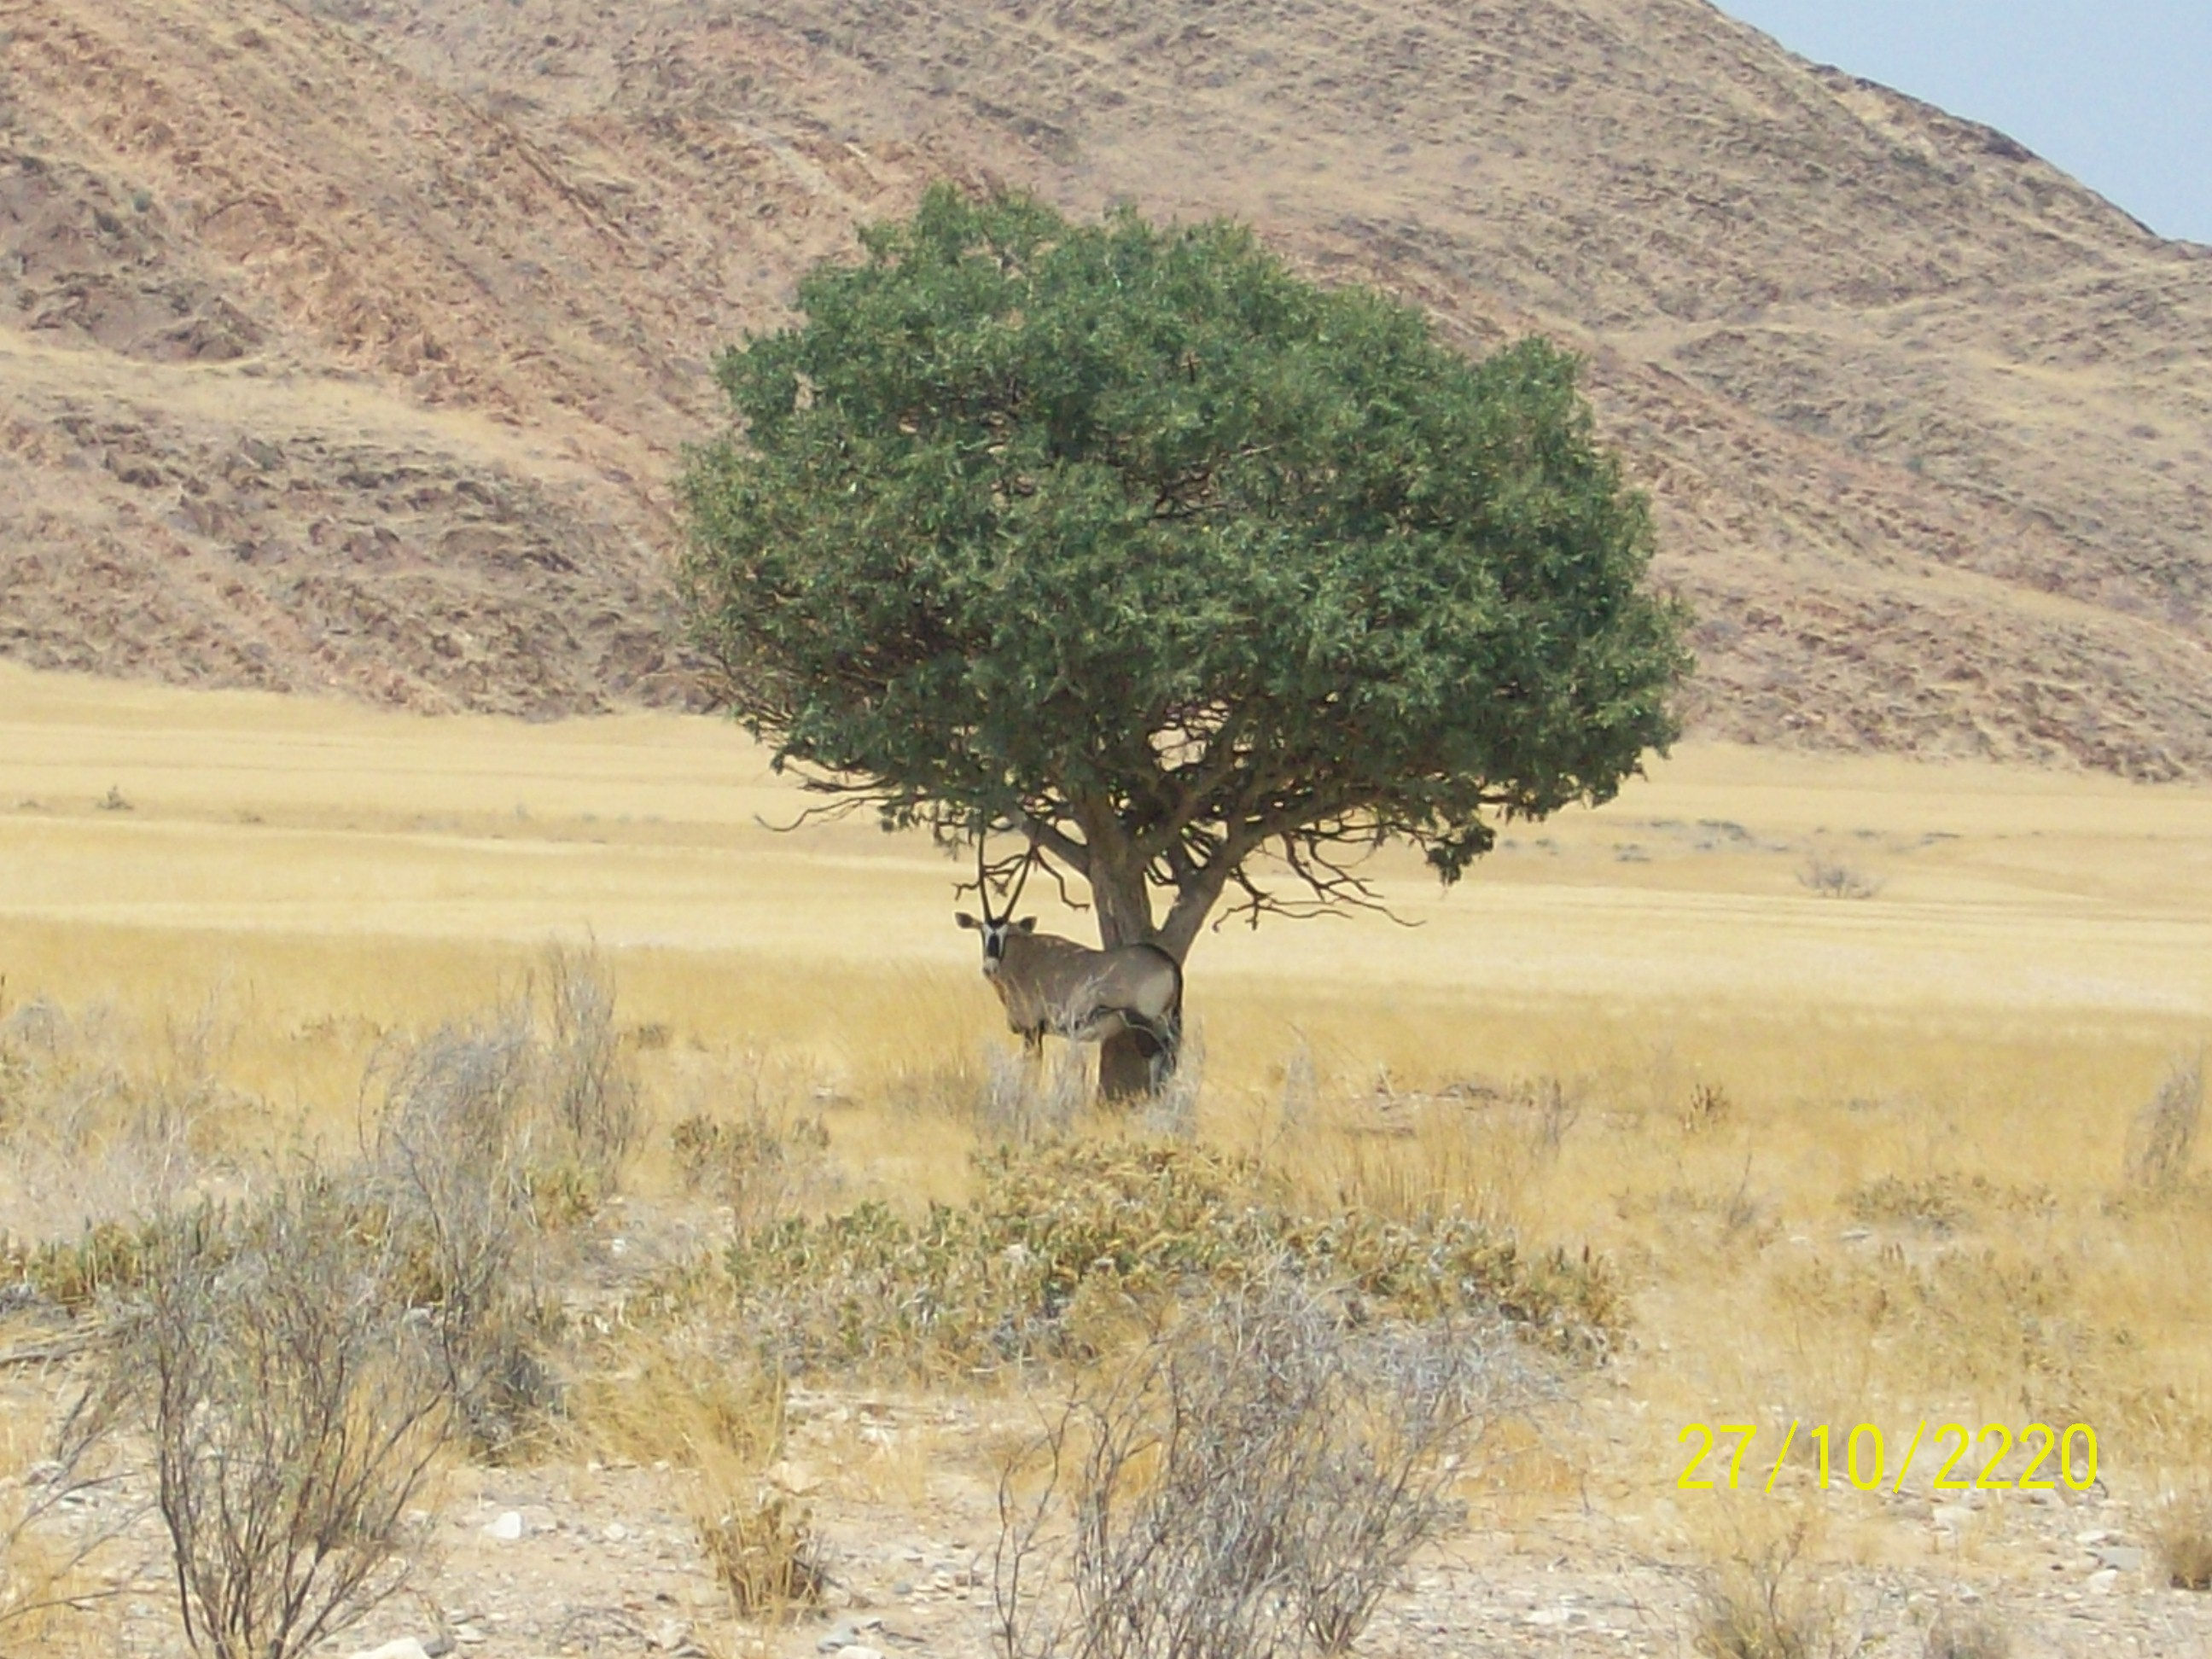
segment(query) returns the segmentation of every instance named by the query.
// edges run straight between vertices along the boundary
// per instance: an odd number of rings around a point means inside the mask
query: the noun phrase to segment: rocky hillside
[[[685,695],[658,583],[672,535],[667,481],[680,448],[720,419],[705,364],[717,344],[781,318],[795,273],[939,177],[1026,185],[1077,210],[1130,198],[1152,215],[1236,214],[1320,276],[1376,282],[1420,302],[1470,351],[1535,327],[1586,351],[1602,417],[1659,505],[1665,576],[1700,613],[1699,730],[1761,741],[2073,762],[2146,776],[2212,775],[2212,250],[2163,241],[2001,135],[1798,60],[1698,0],[0,0],[0,649],[28,660],[195,680],[345,690],[412,705],[546,712]]]

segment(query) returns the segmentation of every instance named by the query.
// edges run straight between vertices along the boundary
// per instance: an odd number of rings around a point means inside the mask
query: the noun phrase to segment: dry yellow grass
[[[1632,1285],[1637,1323],[1618,1373],[1640,1409],[1530,1460],[1546,1502],[1573,1491],[1692,1549],[1711,1519],[1674,1485],[1685,1422],[1756,1421],[1770,1462],[1788,1422],[1881,1425],[1893,1467],[1916,1422],[2094,1424],[2106,1479],[2148,1498],[2160,1473],[2212,1467],[2212,1285],[2184,1266],[2212,1252],[2212,1201],[2197,1182],[2130,1192],[2123,1176],[2129,1125],[2173,1062],[2212,1032],[2212,792],[1968,767],[1805,759],[1692,745],[1605,810],[1523,827],[1456,893],[1385,860],[1382,884],[1415,929],[1368,917],[1208,935],[1193,957],[1190,1009],[1206,1052],[1200,1133],[1264,1158],[1304,1199],[1412,1213],[1461,1206],[1513,1224],[1533,1243],[1606,1251]],[[224,1083],[263,1103],[270,1139],[349,1136],[362,1065],[378,1042],[520,994],[548,939],[594,939],[611,963],[659,1127],[641,1179],[674,1184],[666,1128],[692,1114],[827,1127],[830,1169],[804,1195],[951,1196],[964,1189],[984,1056],[1011,1041],[950,913],[958,864],[854,821],[771,833],[806,803],[734,731],[711,720],[641,716],[546,726],[380,714],[355,707],[121,686],[0,670],[0,958],[10,1009],[42,995],[78,1013],[105,1003],[122,1066],[153,1079],[204,1018]],[[1874,1559],[1899,1547],[1880,1503],[1836,1479],[1822,1551]],[[1865,872],[1875,897],[1820,898],[1799,877],[1816,855]],[[1801,1441],[1782,1484],[1803,1497],[1813,1468]],[[1908,1489],[1925,1494],[1937,1460],[1924,1442]],[[920,1490],[922,1476],[901,1468],[877,1484]]]

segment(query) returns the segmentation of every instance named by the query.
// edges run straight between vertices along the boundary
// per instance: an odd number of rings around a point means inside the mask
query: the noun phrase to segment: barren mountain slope
[[[2075,760],[2151,776],[2212,769],[2212,252],[2164,242],[1999,136],[1798,61],[1696,0],[1127,0],[1047,5],[1017,0],[637,0],[620,9],[539,0],[0,0],[8,75],[0,192],[0,374],[5,377],[0,647],[34,659],[301,685],[329,681],[409,702],[547,709],[673,690],[653,580],[672,535],[665,483],[678,447],[719,418],[705,358],[739,330],[775,320],[794,272],[939,176],[1024,184],[1084,210],[1128,196],[1154,214],[1235,213],[1319,275],[1375,280],[1420,302],[1470,349],[1538,326],[1588,351],[1601,416],[1660,505],[1665,574],[1702,617],[1696,724],[1718,736]]]

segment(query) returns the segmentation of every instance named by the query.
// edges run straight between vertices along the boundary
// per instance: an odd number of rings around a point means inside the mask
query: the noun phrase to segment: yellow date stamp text
[[[1804,1439],[1804,1454],[1816,1467],[1818,1486],[1826,1491],[1838,1479],[1862,1491],[1902,1491],[1925,1440],[1937,1463],[1929,1486],[1933,1494],[1981,1491],[2086,1491],[2096,1482],[2098,1453],[2096,1431],[2087,1424],[2074,1423],[2063,1431],[2033,1421],[2017,1431],[2000,1423],[1984,1424],[1977,1435],[1961,1422],[1941,1424],[1929,1437],[1928,1420],[1917,1424],[1901,1460],[1892,1472],[1882,1429],[1863,1422],[1839,1434],[1826,1424],[1807,1425],[1794,1419],[1782,1436],[1771,1464],[1748,1455],[1759,1431],[1750,1423],[1690,1423],[1677,1437],[1689,1455],[1675,1482],[1684,1491],[1740,1490],[1747,1471],[1753,1482],[1764,1469],[1763,1492],[1771,1493],[1793,1448]],[[2016,1446],[2027,1461],[2016,1474],[2000,1474]]]

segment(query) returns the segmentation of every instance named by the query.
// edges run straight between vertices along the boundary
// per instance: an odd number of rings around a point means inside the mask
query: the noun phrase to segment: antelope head
[[[1036,916],[1024,917],[1018,921],[1012,919],[1036,857],[1034,848],[1024,861],[1013,889],[1001,914],[993,915],[988,876],[985,871],[983,848],[980,837],[978,843],[978,895],[983,915],[981,919],[965,911],[955,913],[958,927],[981,932],[984,959],[983,970],[988,976],[995,976],[1003,964],[1007,940],[1011,933],[1033,933],[1036,925]]]

